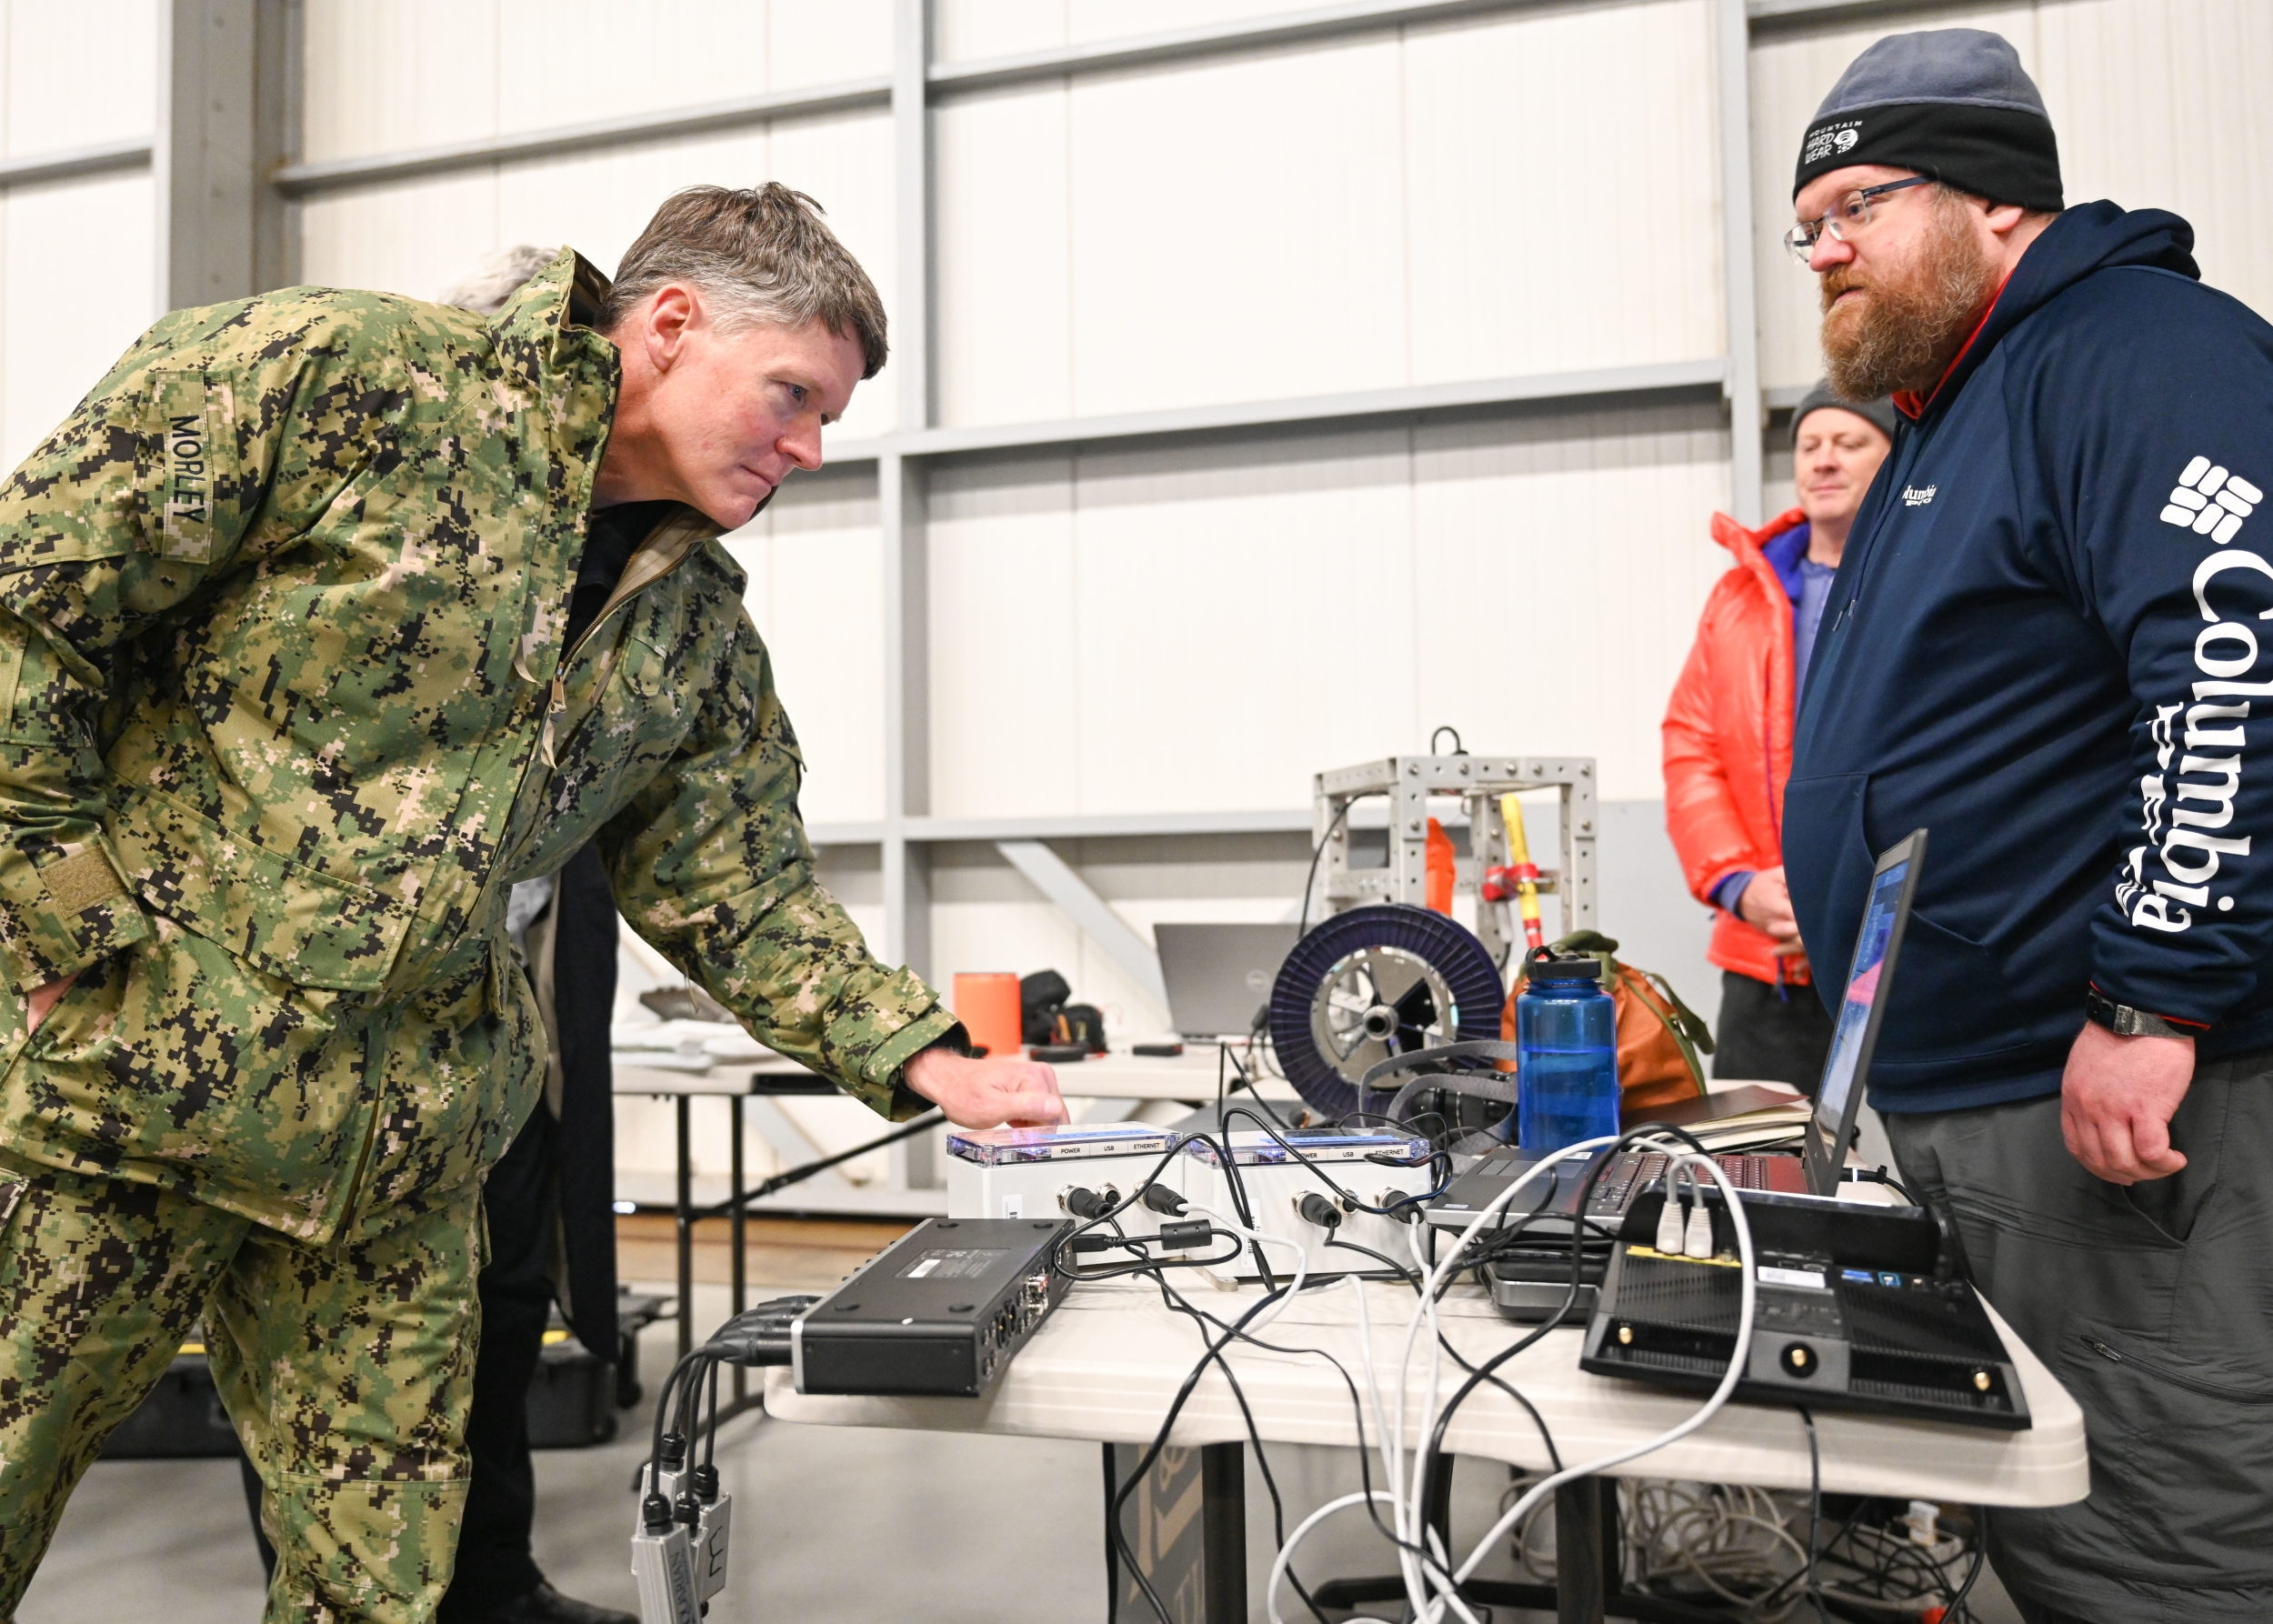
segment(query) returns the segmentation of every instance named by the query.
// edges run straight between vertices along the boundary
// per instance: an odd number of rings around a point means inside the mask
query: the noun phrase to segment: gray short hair
[[[436,302],[484,315],[496,315],[522,286],[557,256],[559,249],[518,245],[494,251],[481,259],[439,295]]]
[[[595,326],[610,333],[631,311],[664,286],[676,282],[697,287],[713,304],[722,325],[765,323],[799,328],[817,321],[862,346],[866,378],[876,376],[887,356],[886,315],[880,297],[863,268],[823,222],[819,205],[777,182],[740,191],[714,185],[688,188],[667,199],[626,254]]]

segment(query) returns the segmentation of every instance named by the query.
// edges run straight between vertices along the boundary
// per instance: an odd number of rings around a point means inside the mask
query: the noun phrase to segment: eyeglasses
[[[1918,175],[1847,193],[1831,210],[1817,221],[1802,221],[1789,227],[1781,239],[1793,255],[1804,264],[1810,261],[1817,244],[1827,230],[1833,238],[1843,242],[1850,240],[1851,234],[1869,226],[1873,217],[1873,199],[1904,189],[1928,184],[1932,177]]]

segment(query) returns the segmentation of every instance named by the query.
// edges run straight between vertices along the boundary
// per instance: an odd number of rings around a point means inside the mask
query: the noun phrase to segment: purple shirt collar
[[[1790,601],[1797,604],[1803,592],[1802,561],[1806,556],[1809,542],[1810,526],[1804,522],[1764,543],[1761,551],[1777,576]]]

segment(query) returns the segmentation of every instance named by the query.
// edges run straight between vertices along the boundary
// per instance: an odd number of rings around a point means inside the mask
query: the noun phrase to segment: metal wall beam
[[[1545,3],[1541,0],[1373,0],[1292,15],[1236,21],[1129,38],[1101,41],[1005,57],[931,66],[928,76],[936,95],[988,90],[1082,72],[1126,69],[1330,39],[1391,27],[1489,14]]]
[[[908,821],[929,812],[929,603],[925,469],[895,451],[878,456],[885,661],[885,810],[881,856],[887,956],[926,976],[932,972],[930,849],[907,836]],[[930,0],[894,0],[890,105],[893,125],[896,286],[892,369],[900,436],[920,436],[932,421],[931,338],[933,229],[930,127],[924,75],[931,55]]]
[[[879,467],[885,667],[885,817],[880,833],[886,957],[926,976],[931,970],[930,853],[925,841],[910,836],[910,822],[928,811],[929,762],[927,540],[924,530],[924,470],[896,456],[886,456]]]
[[[658,113],[589,122],[415,149],[287,165],[273,175],[274,183],[286,196],[298,197],[349,187],[452,173],[503,162],[539,158],[703,134],[776,120],[865,109],[882,109],[892,103],[892,80],[864,79],[826,86],[756,95]]]
[[[890,455],[914,459],[1106,444],[1236,430],[1335,429],[1378,422],[1415,422],[1436,415],[1524,406],[1584,410],[1724,392],[1727,364],[1717,358],[1381,389],[1010,425],[903,431],[869,439],[830,443],[826,454],[831,464],[859,462]]]
[[[1167,1007],[1165,983],[1156,951],[1052,847],[1037,840],[1004,840],[996,842],[996,850],[1048,899],[1073,918],[1085,934],[1128,974],[1163,1010]]]
[[[1717,80],[1717,140],[1721,185],[1726,340],[1728,359],[1725,386],[1729,408],[1733,516],[1746,526],[1758,526],[1764,519],[1763,426],[1755,260],[1748,35],[1745,0],[1713,0],[1714,54]]]
[[[100,174],[146,168],[152,161],[154,142],[146,137],[94,146],[0,159],[0,189],[80,178]]]

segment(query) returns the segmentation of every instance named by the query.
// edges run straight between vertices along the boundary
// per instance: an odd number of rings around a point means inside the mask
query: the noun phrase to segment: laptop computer
[[[1927,836],[1921,828],[1882,854],[1877,863],[1845,985],[1845,993],[1811,1116],[1804,1128],[1800,1153],[1760,1152],[1723,1154],[1714,1158],[1738,1189],[1835,1197],[1859,1112],[1870,1061],[1923,859]],[[1527,1256],[1519,1254],[1486,1266],[1497,1303],[1512,1315],[1551,1312],[1566,1301],[1569,1278],[1569,1240],[1582,1188],[1603,1153],[1559,1164],[1500,1213],[1500,1228],[1517,1228],[1541,1243]],[[1669,1159],[1661,1153],[1627,1150],[1613,1156],[1587,1200],[1584,1245],[1595,1259],[1585,1272],[1597,1278],[1613,1238],[1635,1198],[1660,1179]],[[1538,1159],[1513,1148],[1492,1155],[1451,1183],[1426,1214],[1438,1227],[1463,1228]],[[1564,1317],[1582,1318],[1589,1291]]]
[[[1191,1039],[1249,1035],[1259,1011],[1267,1005],[1281,964],[1296,944],[1298,927],[1291,922],[1262,924],[1166,923],[1155,926],[1155,938],[1173,1024],[1179,1036]]]

